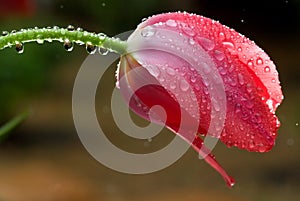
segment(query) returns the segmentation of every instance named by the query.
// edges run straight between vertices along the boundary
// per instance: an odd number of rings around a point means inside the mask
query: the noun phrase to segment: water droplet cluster
[[[105,34],[99,33],[101,34],[92,33],[85,31],[81,28],[74,29],[76,27],[70,25],[65,28],[60,28],[56,26],[52,27],[40,28],[37,27],[28,29],[22,29],[19,31],[14,30],[10,32],[4,31],[2,32],[2,36],[0,36],[0,49],[15,46],[16,51],[19,53],[24,53],[24,43],[31,42],[37,42],[38,44],[42,44],[46,41],[48,42],[57,41],[61,42],[66,50],[67,51],[72,51],[74,48],[74,44],[83,45],[85,44],[87,53],[94,54],[99,47],[99,53],[105,55],[109,51],[124,52],[125,47],[125,43],[124,43],[118,39],[112,38],[108,38]]]

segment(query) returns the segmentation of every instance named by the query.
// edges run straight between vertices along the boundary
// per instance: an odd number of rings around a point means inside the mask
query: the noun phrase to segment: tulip
[[[235,31],[213,20],[197,15],[177,12],[157,15],[151,17],[141,23],[128,39],[128,53],[122,56],[117,72],[117,83],[123,96],[132,110],[143,118],[164,125],[185,140],[214,168],[221,174],[229,186],[233,186],[234,181],[219,164],[204,143],[202,138],[208,136],[219,139],[229,147],[236,147],[253,152],[267,152],[274,146],[276,135],[280,124],[275,112],[283,97],[276,67],[267,54],[252,41]],[[164,112],[155,110],[155,119],[150,116],[150,110],[154,105],[159,105],[164,108]]]

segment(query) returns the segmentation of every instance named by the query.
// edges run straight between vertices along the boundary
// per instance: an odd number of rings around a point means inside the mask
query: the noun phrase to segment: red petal
[[[237,32],[211,19],[196,15],[185,13],[168,13],[154,16],[139,25],[138,29],[142,29],[150,25],[155,25],[180,32],[196,41],[200,46],[208,52],[217,67],[225,85],[227,100],[227,105],[226,120],[224,129],[220,139],[229,146],[234,146],[251,151],[255,151],[264,152],[270,150],[274,144],[276,133],[279,127],[279,122],[275,114],[275,110],[282,100],[282,94],[277,72],[275,66],[266,53],[253,42]],[[210,123],[205,121],[202,128],[205,128],[205,124]],[[200,126],[198,131],[203,132],[203,130]],[[202,103],[199,99],[197,103]],[[208,95],[202,94],[202,97]]]

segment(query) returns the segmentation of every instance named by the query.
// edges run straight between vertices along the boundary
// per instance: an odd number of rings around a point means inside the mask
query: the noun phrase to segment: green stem
[[[0,128],[0,140],[1,140],[6,137],[8,133],[21,123],[29,116],[29,112],[27,111],[26,111],[15,117],[1,127]]]
[[[23,29],[16,32],[14,31],[10,33],[6,32],[3,32],[0,38],[0,50],[9,47],[15,46],[18,52],[22,52],[23,44],[29,42],[36,42],[41,44],[45,41],[51,42],[56,41],[67,43],[66,42],[72,43],[76,43],[80,45],[84,44],[89,48],[98,47],[115,52],[120,54],[124,54],[126,50],[126,42],[122,41],[117,38],[111,38],[102,33],[98,34],[93,33],[85,31],[79,28],[76,30],[70,27],[66,28],[60,28],[56,26],[52,28],[45,28]]]

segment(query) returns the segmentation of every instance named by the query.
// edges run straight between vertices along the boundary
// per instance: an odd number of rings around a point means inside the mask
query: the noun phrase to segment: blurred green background
[[[229,149],[220,142],[214,150],[214,154],[227,171],[236,178],[238,184],[232,189],[228,189],[219,175],[203,161],[199,161],[195,152],[191,149],[178,161],[167,169],[147,175],[129,175],[116,172],[101,165],[90,156],[80,142],[73,124],[71,103],[72,89],[76,75],[87,54],[84,47],[76,46],[72,52],[66,52],[60,43],[30,44],[26,44],[23,55],[16,54],[14,48],[0,51],[0,122],[4,123],[15,115],[30,108],[31,116],[7,138],[0,143],[0,201],[69,200],[146,200],[190,200],[240,200],[250,201],[279,200],[300,201],[300,126],[300,91],[299,40],[300,28],[300,0],[225,0],[147,0],[143,1],[135,0],[90,0],[86,1],[76,0],[71,1],[63,0],[0,0],[0,26],[3,31],[37,26],[41,27],[57,25],[64,27],[70,24],[81,27],[90,31],[103,32],[111,36],[133,29],[146,17],[168,11],[188,11],[215,19],[247,36],[268,52],[277,66],[282,83],[285,100],[277,112],[282,124],[279,133],[276,145],[271,152],[263,154],[251,153],[233,148]],[[164,146],[174,135],[166,129],[150,142],[141,140],[132,140],[117,129],[112,118],[110,108],[110,97],[115,81],[114,73],[117,65],[113,65],[106,73],[105,79],[101,80],[97,96],[97,108],[99,121],[111,140],[120,147],[134,151],[150,152]],[[140,120],[135,120],[139,123],[146,123]]]

